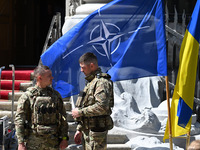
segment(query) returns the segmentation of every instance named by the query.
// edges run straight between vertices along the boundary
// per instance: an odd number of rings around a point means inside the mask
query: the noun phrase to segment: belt
[[[31,128],[30,133],[31,133],[37,137],[47,137],[52,139],[57,138],[58,138],[58,135],[52,134],[47,134],[39,135],[36,130],[32,129]]]

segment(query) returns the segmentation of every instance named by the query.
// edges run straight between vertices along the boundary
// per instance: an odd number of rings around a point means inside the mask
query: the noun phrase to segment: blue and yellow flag
[[[189,24],[186,30],[184,38],[181,47],[179,58],[179,69],[177,77],[177,79],[171,104],[171,121],[172,137],[175,137],[180,136],[186,134],[190,131],[191,127],[193,105],[194,99],[195,83],[196,79],[196,75],[198,56],[199,49],[200,35],[200,0],[198,0],[195,7]],[[163,140],[164,141],[169,138],[168,121],[165,132],[165,134]]]

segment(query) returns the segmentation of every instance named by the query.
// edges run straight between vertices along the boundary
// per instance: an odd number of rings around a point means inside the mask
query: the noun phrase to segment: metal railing
[[[49,29],[47,35],[45,42],[43,47],[42,54],[58,39],[62,36],[61,29],[61,13],[59,12],[57,12],[56,15],[53,16]],[[39,64],[41,64],[42,63],[40,59]]]

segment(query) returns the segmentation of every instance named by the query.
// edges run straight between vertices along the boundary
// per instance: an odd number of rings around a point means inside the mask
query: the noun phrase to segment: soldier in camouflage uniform
[[[63,101],[59,93],[50,87],[52,83],[52,79],[53,79],[51,71],[47,66],[41,66],[43,65],[37,67],[34,71],[34,75],[36,80],[36,86],[28,88],[26,92],[22,94],[18,101],[18,105],[15,120],[16,133],[18,140],[18,150],[58,150],[59,148],[64,149],[68,146],[68,125],[66,117],[67,117],[66,111],[64,106]]]
[[[89,52],[81,56],[79,60],[81,71],[85,74],[87,82],[83,92],[80,93],[76,103],[76,108],[72,110],[72,115],[74,119],[78,122],[77,130],[74,136],[75,144],[81,144],[81,139],[84,138],[82,143],[85,150],[105,150],[107,147],[107,134],[109,130],[113,128],[113,122],[111,116],[110,118],[111,112],[111,108],[114,104],[113,89],[113,84],[110,79],[110,75],[101,72],[101,70],[98,66],[97,58],[94,54]]]

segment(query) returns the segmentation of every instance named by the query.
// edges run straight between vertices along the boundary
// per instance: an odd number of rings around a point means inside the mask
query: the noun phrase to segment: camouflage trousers
[[[106,150],[107,148],[107,135],[108,131],[100,132],[94,132],[90,130],[84,130],[83,132],[82,130],[83,136],[83,149],[86,150]]]
[[[31,133],[28,138],[27,143],[26,141],[26,146],[27,150],[59,150],[59,142],[58,138],[49,136],[50,137],[46,136],[36,136],[35,134]]]

